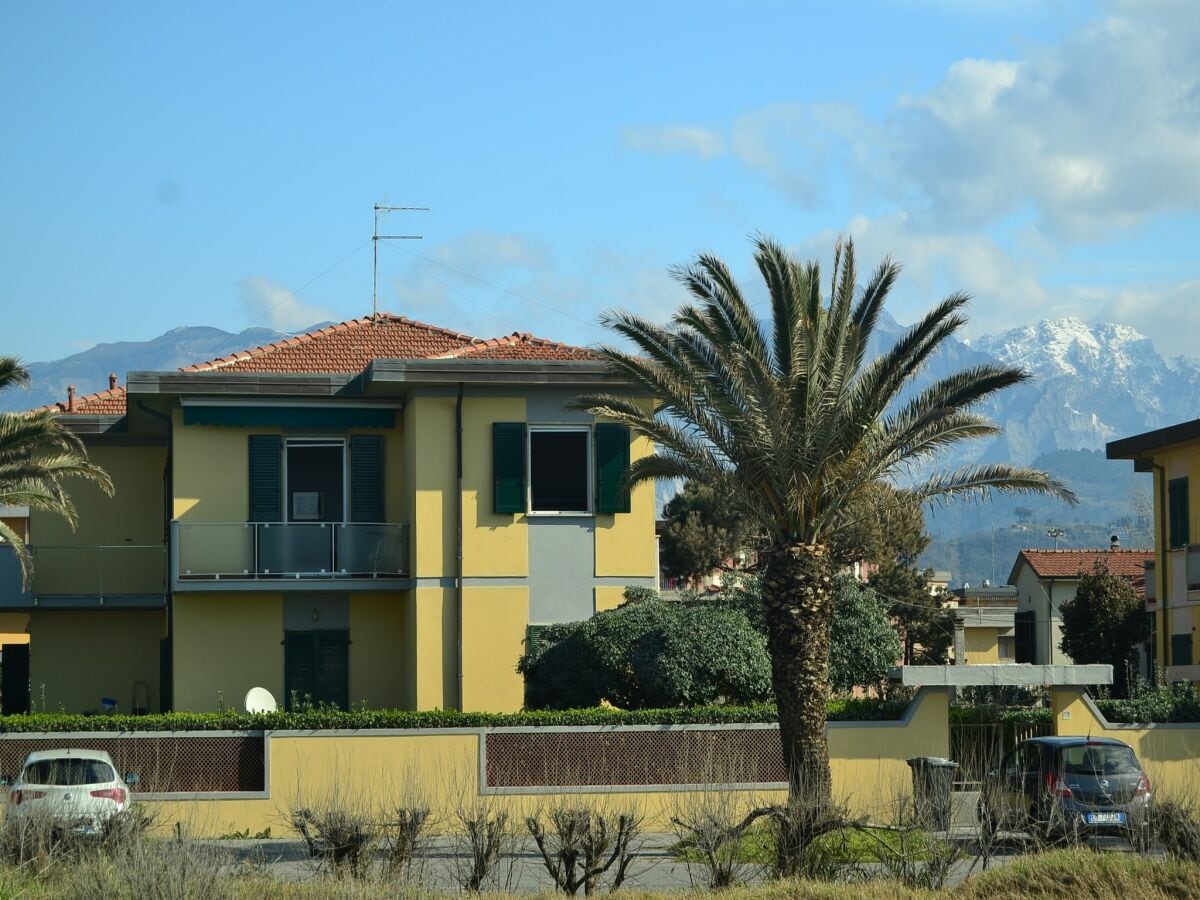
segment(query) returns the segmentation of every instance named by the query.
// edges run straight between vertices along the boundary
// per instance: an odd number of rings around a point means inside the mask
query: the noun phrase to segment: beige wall
[[[133,709],[135,682],[144,682],[150,711],[159,711],[159,669],[160,639],[166,635],[166,616],[163,610],[134,611],[108,610],[71,611],[35,609],[29,616],[31,675],[31,707],[37,711],[63,711],[73,713],[100,711],[102,698],[116,699],[121,712],[129,712]]]
[[[174,601],[174,710],[179,711],[213,711],[222,706],[241,709],[246,691],[255,686],[267,688],[283,705],[283,638],[282,595],[275,593],[242,593],[198,594],[176,594]]]

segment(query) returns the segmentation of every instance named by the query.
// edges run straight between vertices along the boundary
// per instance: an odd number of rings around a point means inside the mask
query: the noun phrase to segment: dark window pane
[[[587,459],[588,431],[533,431],[530,435],[531,461],[530,469],[531,491],[531,509],[537,511],[586,511],[588,507],[588,476]]]

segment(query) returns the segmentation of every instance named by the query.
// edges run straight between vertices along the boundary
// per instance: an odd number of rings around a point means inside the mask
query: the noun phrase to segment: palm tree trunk
[[[766,557],[762,594],[772,665],[772,682],[777,703],[784,763],[788,769],[791,800],[828,808],[831,800],[831,783],[825,726],[829,691],[829,658],[831,637],[833,564],[826,546],[798,544],[774,548]]]

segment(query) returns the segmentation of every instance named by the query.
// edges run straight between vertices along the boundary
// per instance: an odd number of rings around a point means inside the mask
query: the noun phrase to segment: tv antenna
[[[379,235],[380,213],[388,213],[396,211],[430,211],[428,207],[395,206],[374,204],[373,262],[372,317],[374,321],[378,316],[377,286],[378,282],[378,248],[380,240],[419,240],[424,239],[422,235],[399,234],[395,235]]]

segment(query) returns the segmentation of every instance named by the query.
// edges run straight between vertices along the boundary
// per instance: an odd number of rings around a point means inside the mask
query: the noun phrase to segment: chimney
[[[1116,551],[1120,550],[1120,543],[1118,535],[1113,534],[1110,539],[1110,551]]]
[[[75,406],[75,385],[69,384],[67,390],[67,412],[74,412]]]
[[[118,377],[116,373],[110,373],[108,377],[109,385],[109,390],[113,390],[117,387]]]

